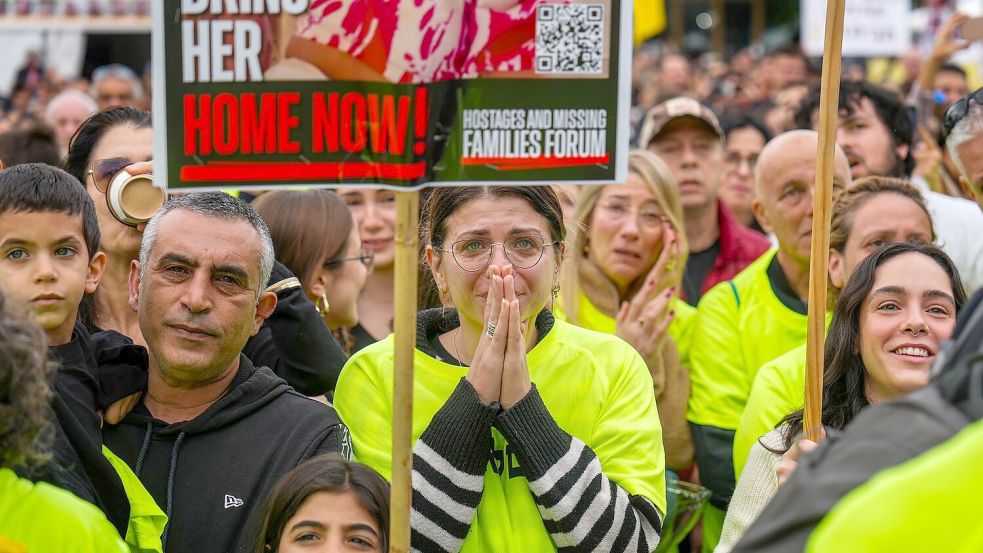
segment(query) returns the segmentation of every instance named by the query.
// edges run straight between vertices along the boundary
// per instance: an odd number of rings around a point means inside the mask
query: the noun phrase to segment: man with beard
[[[839,112],[837,120],[837,142],[847,154],[853,179],[873,175],[909,178],[914,162],[911,156],[913,129],[912,121],[900,98],[883,88],[866,82],[842,81],[840,91]],[[923,194],[936,228],[937,240],[956,264],[967,290],[971,292],[983,287],[983,239],[983,214],[973,202],[931,191],[923,178],[914,176],[911,181]],[[815,129],[818,125],[819,90],[815,88],[802,103],[796,115],[796,126]]]

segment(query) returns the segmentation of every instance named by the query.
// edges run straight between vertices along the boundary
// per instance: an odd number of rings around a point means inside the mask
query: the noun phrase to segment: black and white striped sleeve
[[[458,552],[466,538],[482,495],[491,437],[490,431],[495,416],[499,411],[497,404],[483,405],[472,385],[463,379],[414,445],[412,480],[411,546],[414,551],[439,552]]]
[[[541,515],[554,543],[560,551],[580,552],[609,551],[651,553],[660,542],[662,512],[648,499],[639,495],[631,495],[606,476],[595,453],[583,442],[571,436],[560,428],[547,409],[534,385],[528,395],[496,418],[495,424],[514,450],[536,501]]]

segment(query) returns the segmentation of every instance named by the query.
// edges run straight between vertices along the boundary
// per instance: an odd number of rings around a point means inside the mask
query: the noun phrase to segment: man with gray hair
[[[114,106],[127,106],[139,108],[143,93],[143,88],[140,80],[131,68],[121,64],[116,63],[97,67],[92,74],[92,95],[96,100],[100,111]]]
[[[943,118],[943,130],[946,146],[960,174],[959,181],[963,191],[974,198],[983,210],[983,104],[983,88],[981,88],[953,103],[946,112]]]
[[[348,432],[332,408],[297,393],[267,367],[256,367],[241,353],[244,345],[276,307],[276,292],[264,288],[274,264],[273,245],[266,225],[249,205],[222,192],[193,193],[171,200],[147,223],[138,260],[132,262],[129,282],[131,307],[136,311],[149,356],[148,387],[142,402],[118,425],[104,427],[105,443],[130,465],[170,520],[162,538],[165,551],[251,551],[262,504],[276,480],[303,461],[320,453],[335,452],[350,456]]]
[[[92,98],[85,93],[75,89],[66,89],[53,97],[49,102],[45,111],[45,121],[54,129],[61,158],[65,158],[70,140],[82,122],[98,110],[96,103]]]

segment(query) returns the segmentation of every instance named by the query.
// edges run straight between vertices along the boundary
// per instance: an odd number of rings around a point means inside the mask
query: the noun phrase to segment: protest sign
[[[851,0],[845,7],[842,53],[842,57],[901,56],[907,51],[911,44],[911,29],[910,22],[911,0]],[[804,52],[810,56],[823,56],[824,41],[823,37],[827,11],[827,0],[802,0],[800,4],[801,44]]]
[[[593,3],[548,3],[543,0],[497,0],[477,3],[400,0],[164,0],[154,5],[155,82],[154,87],[155,171],[173,190],[222,187],[263,188],[300,184],[305,186],[382,185],[406,190],[427,185],[503,183],[614,182],[626,177],[631,41],[631,5],[615,0],[598,0]]]

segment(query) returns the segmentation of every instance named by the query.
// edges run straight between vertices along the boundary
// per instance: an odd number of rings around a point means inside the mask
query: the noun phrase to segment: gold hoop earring
[[[555,280],[551,292],[554,299],[557,298],[560,290],[560,285],[558,280]]]
[[[326,295],[323,291],[320,298],[321,306],[316,301],[315,306],[322,317],[330,312],[330,306]]]

